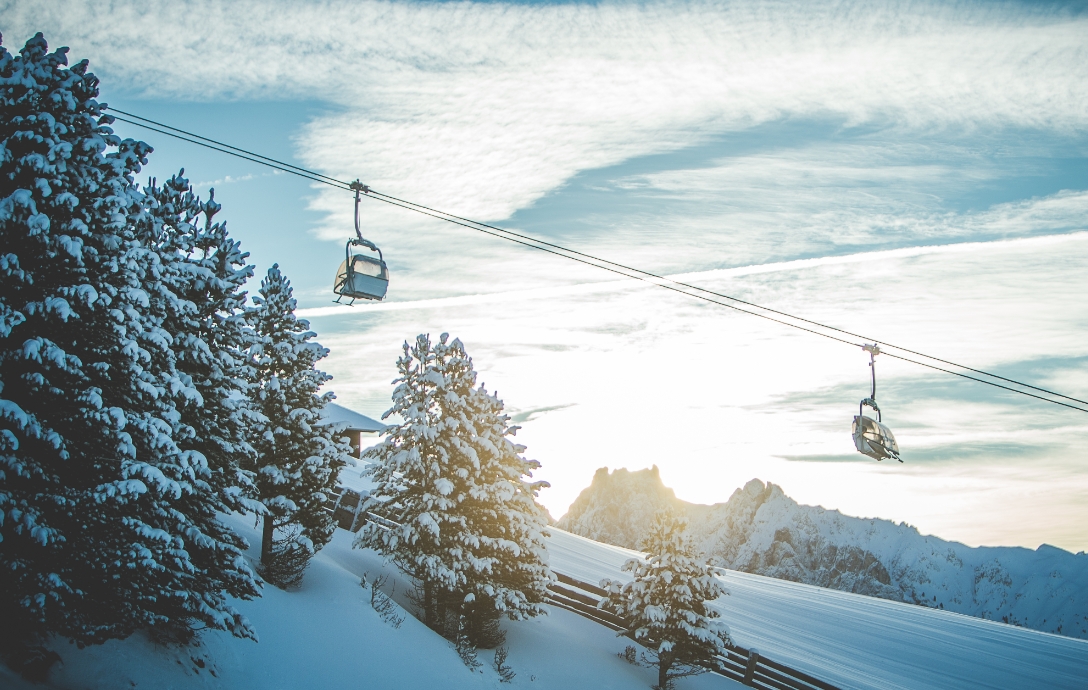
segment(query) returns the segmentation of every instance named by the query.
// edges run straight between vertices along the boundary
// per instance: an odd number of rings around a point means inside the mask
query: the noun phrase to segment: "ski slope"
[[[195,648],[155,646],[141,634],[82,649],[57,641],[53,646],[64,658],[43,685],[26,682],[0,663],[0,690],[196,690],[290,690],[360,688],[371,690],[499,690],[522,688],[529,690],[568,690],[587,687],[596,690],[647,690],[656,679],[655,670],[628,664],[618,656],[630,642],[602,626],[568,611],[548,606],[548,615],[525,621],[505,621],[509,665],[516,674],[511,683],[502,683],[492,666],[493,652],[480,651],[481,668],[473,672],[464,665],[451,644],[407,614],[399,628],[382,621],[369,603],[369,592],[360,587],[361,575],[389,574],[388,591],[396,583],[394,598],[404,601],[405,577],[373,551],[352,548],[353,534],[338,529],[331,542],[314,557],[300,589],[287,592],[265,585],[261,599],[231,602],[256,626],[260,642],[238,639],[217,630],[204,633]],[[681,680],[677,690],[728,690],[745,686],[709,674]],[[253,544],[248,556],[255,560],[259,554],[260,535],[251,518],[231,517],[232,526]]]
[[[80,650],[60,642],[55,646],[65,659],[44,686],[26,683],[0,665],[0,687],[7,689],[105,690],[115,688],[228,688],[242,690],[291,690],[308,687],[427,688],[469,689],[519,687],[541,690],[648,688],[654,681],[653,670],[627,665],[617,655],[630,641],[597,624],[569,612],[549,606],[549,615],[529,621],[506,622],[510,665],[518,675],[510,685],[500,683],[490,664],[490,653],[480,653],[485,666],[475,673],[464,667],[452,646],[409,616],[398,629],[379,620],[358,580],[364,574],[388,573],[397,583],[396,598],[402,599],[404,578],[375,552],[351,548],[353,535],[338,529],[331,543],[314,558],[301,590],[286,593],[266,585],[262,599],[234,602],[259,630],[259,644],[217,632],[205,633],[198,648],[160,648],[140,636]],[[714,604],[729,625],[736,643],[844,688],[1085,688],[1088,675],[1088,643],[951,613],[724,570],[722,578],[732,594]],[[621,563],[638,553],[552,529],[548,543],[552,569],[595,584],[603,577],[622,578]],[[678,690],[721,690],[744,687],[720,676],[706,675],[679,681]],[[260,537],[251,522],[236,517],[232,524],[256,545]]]
[[[845,689],[1000,688],[1057,688],[1082,689],[1088,686],[1088,641],[1053,635],[949,612],[722,569],[721,579],[732,594],[713,603],[729,626],[735,643]],[[552,527],[548,545],[553,570],[596,585],[603,578],[630,579],[619,567],[628,559],[640,553],[590,540]]]

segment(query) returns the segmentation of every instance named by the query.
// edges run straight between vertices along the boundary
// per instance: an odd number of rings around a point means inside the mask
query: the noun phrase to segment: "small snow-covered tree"
[[[714,666],[714,657],[723,653],[729,638],[728,630],[715,611],[706,607],[706,602],[728,594],[714,575],[713,569],[695,549],[685,533],[686,521],[663,510],[654,519],[642,545],[648,559],[629,559],[622,569],[633,574],[633,580],[627,583],[606,579],[599,584],[608,592],[598,606],[619,615],[627,627],[621,634],[631,636],[647,648],[646,663],[658,669],[657,690],[669,690],[676,678],[699,674]]]
[[[310,558],[331,539],[336,524],[324,508],[350,452],[350,446],[340,435],[341,427],[321,420],[322,411],[333,396],[332,392],[319,393],[319,388],[332,377],[315,367],[329,352],[316,341],[307,321],[296,317],[293,290],[277,265],[273,265],[262,282],[251,317],[259,341],[254,347],[258,385],[254,393],[257,409],[265,418],[255,441],[258,456],[255,467],[259,497],[265,508],[262,547],[262,565],[267,579],[280,586],[297,585]]]
[[[228,596],[246,598],[257,595],[256,582],[238,547],[242,543],[213,521],[225,504],[210,486],[214,480],[206,456],[186,446],[180,411],[200,409],[201,394],[184,368],[179,368],[171,319],[180,307],[161,250],[162,211],[132,181],[151,149],[145,143],[117,138],[96,99],[98,82],[83,61],[67,69],[66,48],[51,53],[40,33],[16,57],[0,47],[0,231],[0,616],[3,640],[18,646],[56,634],[84,645],[125,636],[139,628],[173,626],[180,619],[254,638],[249,622],[229,605]]]
[[[405,342],[391,408],[382,419],[397,413],[403,421],[386,429],[384,441],[368,451],[367,458],[377,461],[368,469],[376,484],[367,505],[395,523],[367,522],[358,535],[355,545],[383,552],[418,582],[425,623],[447,635],[466,634],[473,644],[488,646],[498,643],[489,623],[504,615],[516,620],[544,613],[543,602],[551,576],[544,542],[546,518],[535,496],[548,483],[527,481],[540,463],[522,457],[525,447],[510,440],[518,428],[510,426],[501,400],[476,383],[476,374],[461,342],[443,334],[435,345],[426,334],[418,336],[412,346]],[[450,622],[463,621],[461,630],[451,630]]]

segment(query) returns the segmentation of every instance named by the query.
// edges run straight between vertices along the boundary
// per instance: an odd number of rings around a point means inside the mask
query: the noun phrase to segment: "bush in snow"
[[[313,554],[302,537],[302,529],[298,524],[284,521],[276,522],[273,539],[270,550],[271,556],[261,562],[261,576],[267,581],[282,589],[294,589],[301,586],[306,567]],[[266,513],[264,517],[266,522],[270,519]]]
[[[200,433],[217,422],[204,419],[205,393],[213,389],[193,380],[197,368],[179,362],[178,349],[188,307],[177,291],[184,269],[166,246],[178,230],[175,212],[163,207],[160,189],[139,190],[132,180],[151,149],[145,143],[116,138],[96,99],[98,83],[83,61],[67,70],[66,48],[50,53],[40,33],[16,57],[0,46],[0,303],[0,618],[8,650],[58,634],[83,645],[126,636],[135,630],[204,626],[254,638],[248,622],[228,604],[228,596],[247,598],[258,594],[257,584],[239,549],[245,543],[219,524],[217,514],[238,505],[246,482],[228,466],[215,466],[201,449]],[[190,197],[180,215],[193,219],[203,209]]]
[[[546,517],[535,496],[547,483],[526,481],[540,463],[523,458],[524,447],[509,440],[518,427],[509,427],[501,399],[476,385],[476,372],[460,341],[443,334],[437,344],[421,334],[412,345],[405,343],[391,409],[382,418],[398,414],[403,422],[386,428],[384,440],[366,453],[374,462],[368,469],[376,484],[367,507],[379,512],[395,524],[366,523],[357,537],[356,545],[383,552],[416,581],[424,623],[450,637],[464,635],[473,645],[490,647],[501,643],[500,615],[518,619],[542,614],[546,588],[553,577],[546,564],[545,535]]]
[[[493,666],[498,676],[501,683],[510,683],[517,675],[507,663],[508,649],[504,646],[498,646],[495,651],[493,662]]]
[[[311,339],[315,336],[306,320],[295,318],[295,302],[290,283],[274,264],[262,282],[250,319],[259,338],[253,349],[256,361],[257,385],[253,393],[257,410],[265,417],[253,442],[257,449],[256,472],[259,497],[265,508],[261,559],[265,577],[274,584],[286,587],[299,582],[310,558],[331,539],[336,524],[324,507],[352,448],[340,435],[340,427],[321,422],[321,412],[334,395],[330,392],[319,394],[319,388],[331,378],[315,366],[329,351]],[[277,529],[285,535],[276,539]]]
[[[399,613],[400,608],[392,598],[381,589],[389,582],[388,575],[378,575],[368,582],[368,573],[364,573],[360,583],[363,588],[370,587],[370,604],[384,622],[399,630],[404,621],[404,616]],[[393,587],[395,592],[395,581]]]
[[[706,607],[705,602],[726,595],[726,590],[714,576],[713,569],[695,550],[685,535],[685,520],[663,511],[656,516],[642,545],[648,560],[629,559],[622,569],[633,574],[633,581],[626,583],[605,579],[600,586],[609,592],[598,606],[619,615],[625,622],[626,630],[620,634],[631,636],[647,648],[646,664],[658,668],[657,690],[669,690],[676,678],[699,674],[717,665],[713,658],[722,654],[729,641],[728,630],[718,618],[717,612]]]
[[[468,626],[464,616],[461,616],[458,621],[455,638],[455,648],[461,660],[472,671],[478,671],[482,665],[478,658],[476,645],[470,639],[468,633]]]

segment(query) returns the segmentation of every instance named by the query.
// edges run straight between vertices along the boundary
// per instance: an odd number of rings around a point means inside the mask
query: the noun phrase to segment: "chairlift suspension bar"
[[[875,356],[881,353],[881,351],[878,344],[866,344],[861,347],[870,354],[871,382],[871,394],[870,398],[875,402]]]
[[[875,402],[875,361],[874,357],[872,353],[870,353],[871,359],[870,363],[871,373],[871,397]]]
[[[356,233],[362,240],[358,217],[358,204],[362,191],[369,198],[593,267],[628,278],[638,280],[704,301],[856,347],[860,344],[816,329],[822,329],[866,341],[875,339],[711,290],[598,257],[499,227],[466,218],[376,191],[358,181],[352,183],[256,153],[103,104],[111,118],[158,133],[340,189],[356,192]],[[1011,384],[1005,385],[884,350],[878,351],[899,360],[1082,412],[1088,412],[1087,408],[1029,392],[1025,388],[1088,406],[1088,401],[896,345],[884,343],[885,347]],[[872,392],[875,397],[875,367]]]
[[[361,233],[359,212],[360,196],[361,193],[369,193],[370,189],[367,185],[363,185],[359,180],[356,180],[350,185],[355,194],[354,219],[355,230],[357,237],[360,242],[364,241]]]

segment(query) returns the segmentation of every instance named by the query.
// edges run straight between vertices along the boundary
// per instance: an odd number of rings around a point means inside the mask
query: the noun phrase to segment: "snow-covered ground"
[[[737,645],[754,648],[767,657],[844,688],[956,688],[1058,688],[1081,689],[1088,687],[1088,642],[943,611],[723,569],[722,580],[732,594],[712,604],[721,612]],[[604,544],[553,528],[549,544],[552,569],[593,584],[605,577],[622,578],[620,565],[638,552]]]
[[[572,688],[649,688],[656,678],[651,669],[632,666],[617,656],[630,642],[598,624],[566,611],[549,607],[549,615],[529,621],[506,622],[509,667],[517,674],[510,685],[502,684],[491,666],[493,653],[481,650],[482,671],[473,673],[462,663],[453,646],[408,615],[399,629],[383,622],[369,604],[369,592],[360,587],[360,577],[367,572],[374,574],[384,569],[380,555],[351,548],[352,534],[338,529],[332,541],[313,559],[301,590],[288,593],[266,585],[262,599],[234,603],[254,623],[261,640],[257,643],[214,632],[205,635],[198,649],[163,649],[138,636],[82,650],[66,645],[57,646],[65,662],[55,668],[47,685],[28,684],[0,664],[0,688],[19,690],[44,687],[77,690],[224,688],[235,690],[300,690],[305,688],[432,689],[462,689],[519,687],[546,690],[568,690]],[[680,681],[681,690],[705,690],[744,687],[724,678],[706,675]],[[233,523],[256,545],[260,536],[249,521]],[[398,599],[403,589],[402,578],[396,583]]]
[[[518,687],[563,690],[571,688],[648,688],[654,680],[651,670],[628,665],[616,655],[630,642],[575,614],[550,607],[550,615],[530,621],[506,622],[510,665],[517,675],[510,686],[502,685],[490,664],[492,653],[481,651],[482,673],[467,670],[450,644],[407,615],[400,629],[383,622],[369,604],[369,593],[358,585],[363,573],[389,572],[397,581],[396,597],[403,595],[403,580],[373,552],[351,549],[352,535],[339,529],[331,543],[313,560],[302,589],[287,593],[266,585],[262,599],[236,603],[258,628],[259,644],[215,632],[204,635],[197,649],[163,649],[138,636],[81,651],[63,644],[59,649],[65,659],[45,686],[28,684],[0,666],[0,687],[21,690],[40,687],[86,690],[125,688],[220,688],[264,690],[307,688],[487,688]],[[725,570],[722,577],[731,594],[715,603],[740,646],[753,647],[768,657],[845,688],[1084,688],[1088,672],[1088,642],[947,612]],[[594,584],[604,577],[622,578],[621,564],[636,552],[592,541],[554,528],[548,544],[554,569]],[[679,690],[702,690],[744,687],[721,677],[707,675],[679,681]],[[235,522],[256,545],[259,536],[250,523]]]

